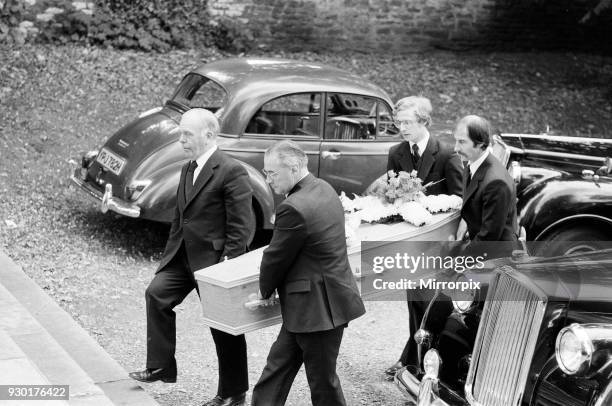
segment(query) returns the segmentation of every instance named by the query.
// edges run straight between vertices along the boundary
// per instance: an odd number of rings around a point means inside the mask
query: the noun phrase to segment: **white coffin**
[[[281,323],[280,306],[278,302],[264,306],[264,302],[253,299],[259,289],[258,279],[261,260],[265,246],[238,257],[203,269],[194,273],[198,284],[203,311],[204,323],[214,328],[236,335]],[[349,262],[356,278],[361,278],[361,241],[380,241],[383,246],[385,241],[446,241],[449,235],[455,234],[460,218],[459,212],[434,214],[434,221],[428,225],[417,227],[404,222],[393,224],[362,224],[357,230],[357,238],[353,239],[348,247]],[[367,298],[375,294],[371,291],[361,291],[362,298]]]

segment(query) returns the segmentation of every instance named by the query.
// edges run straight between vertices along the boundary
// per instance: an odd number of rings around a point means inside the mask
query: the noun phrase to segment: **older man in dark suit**
[[[455,151],[468,163],[465,168],[463,202],[461,211],[462,221],[457,234],[457,240],[464,239],[466,228],[469,242],[464,251],[464,255],[481,255],[486,252],[488,258],[510,256],[513,249],[521,248],[518,242],[518,231],[516,209],[516,192],[514,182],[507,170],[498,159],[491,154],[489,150],[491,129],[488,121],[481,117],[474,115],[469,115],[458,121],[454,132],[455,142]]]
[[[246,251],[249,232],[254,225],[251,208],[252,192],[246,171],[239,162],[217,149],[216,138],[220,127],[215,115],[206,109],[196,108],[183,113],[178,130],[180,134],[179,141],[192,160],[182,168],[177,194],[177,205],[168,241],[160,264],[153,279],[145,292],[147,312],[147,361],[146,370],[130,373],[131,378],[144,382],[162,381],[175,383],[177,372],[175,356],[176,330],[174,309],[197,286],[193,272],[216,263],[223,259],[237,257]],[[215,343],[219,367],[219,382],[216,397],[204,404],[207,406],[235,406],[244,404],[248,383],[246,344],[244,335],[235,336],[210,328]]]
[[[265,153],[264,172],[271,187],[278,194],[287,196],[277,209],[275,227],[270,245],[264,252],[260,270],[260,289],[262,298],[268,298],[278,291],[283,321],[280,332],[268,355],[267,363],[253,392],[252,404],[260,406],[283,405],[296,375],[303,362],[310,388],[312,404],[316,406],[346,405],[336,369],[336,362],[344,330],[348,322],[364,314],[365,310],[348,262],[342,205],[334,189],[326,182],[308,173],[306,154],[292,141],[283,141],[273,146]]]
[[[431,183],[433,184],[424,191],[428,195],[449,194],[462,195],[462,165],[459,156],[455,154],[452,148],[443,144],[434,136],[429,133],[428,128],[431,123],[431,113],[432,109],[430,101],[426,97],[412,96],[401,99],[396,104],[395,119],[404,142],[389,149],[387,170],[411,172],[417,170],[417,177],[421,179],[424,185]]]

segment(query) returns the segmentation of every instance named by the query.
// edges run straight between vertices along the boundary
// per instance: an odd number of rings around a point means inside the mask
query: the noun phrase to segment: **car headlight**
[[[468,312],[472,307],[474,303],[474,302],[473,298],[472,300],[464,300],[460,301],[454,300],[452,301],[453,307],[456,311],[462,314]]]
[[[589,368],[594,350],[593,343],[584,327],[579,324],[575,323],[562,329],[557,336],[555,350],[556,359],[562,371],[567,374],[572,375],[576,374]]]
[[[137,200],[145,189],[151,184],[151,180],[135,180],[130,183],[126,188],[126,197],[131,200]]]
[[[442,362],[441,358],[437,350],[431,348],[425,355],[423,361],[423,368],[427,377],[437,379],[439,375],[440,365],[441,367]]]

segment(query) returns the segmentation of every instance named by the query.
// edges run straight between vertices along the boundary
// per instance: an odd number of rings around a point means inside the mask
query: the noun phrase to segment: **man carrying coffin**
[[[428,129],[432,121],[431,117],[432,107],[429,99],[419,96],[410,96],[399,99],[395,106],[395,118],[396,124],[404,141],[390,149],[388,156],[387,170],[412,172],[417,170],[417,177],[423,180],[423,185],[431,183],[424,193],[428,195],[445,194],[462,196],[462,165],[460,157],[453,151],[452,147],[443,143],[434,135],[430,134]],[[410,336],[406,343],[398,361],[385,370],[386,378],[391,381],[399,369],[407,365],[417,365],[417,344],[414,338],[414,333],[419,329],[426,310],[433,295],[433,291],[418,292],[407,290],[410,330]],[[442,307],[450,307],[450,302],[441,300],[436,305]]]
[[[147,362],[145,370],[129,373],[131,378],[144,382],[175,382],[177,373],[175,355],[176,337],[175,308],[197,286],[193,272],[217,263],[222,259],[236,257],[246,252],[249,231],[254,224],[251,208],[252,192],[246,171],[239,162],[217,149],[216,138],[219,131],[219,124],[214,114],[205,109],[195,108],[183,114],[178,129],[180,133],[179,141],[192,160],[182,168],[177,194],[177,205],[168,240],[160,265],[145,293],[147,312]],[[248,385],[246,343],[244,335],[236,336],[211,328],[211,333],[215,344],[219,367],[219,382],[216,396],[204,406],[243,406]]]
[[[345,236],[343,207],[335,191],[328,183],[311,175],[307,168],[307,156],[295,142],[283,141],[267,149],[264,159],[264,171],[267,181],[275,192],[287,197],[277,208],[275,226],[270,244],[264,252],[260,269],[260,293],[265,300],[278,291],[283,321],[279,334],[269,353],[266,365],[253,391],[252,404],[256,406],[283,405],[299,368],[304,363],[313,406],[333,406],[346,404],[339,379],[336,373],[336,362],[344,330],[350,321],[364,314],[365,310],[349,265]]]
[[[484,118],[474,115],[468,115],[459,120],[454,131],[455,145],[455,151],[467,161],[464,176],[463,204],[461,211],[462,221],[457,232],[456,239],[460,241],[466,237],[469,241],[462,254],[475,256],[486,254],[488,259],[510,256],[513,250],[521,248],[517,238],[518,232],[516,209],[516,192],[514,182],[507,170],[497,158],[490,153],[489,147],[491,139],[490,124]]]
[[[445,145],[435,135],[431,135],[428,130],[432,121],[431,117],[432,107],[429,99],[419,96],[410,96],[401,99],[395,104],[395,122],[404,141],[392,147],[389,152],[388,157],[387,170],[392,170],[396,172],[404,171],[410,173],[417,170],[417,177],[423,180],[423,185],[432,184],[424,192],[428,195],[434,195],[445,194],[462,196],[462,166],[461,159],[453,150],[451,145]]]

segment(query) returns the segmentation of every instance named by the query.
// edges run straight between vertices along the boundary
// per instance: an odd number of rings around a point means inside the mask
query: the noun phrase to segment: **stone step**
[[[26,355],[6,331],[0,329],[0,383],[4,385],[16,385],[25,383],[46,385],[50,383],[36,366],[30,361]]]
[[[27,375],[35,380],[21,380],[24,376],[10,378],[12,384],[38,384],[69,385],[70,404],[86,404],[113,405],[102,390],[59,344],[12,294],[0,284],[0,307],[5,313],[0,318],[0,328],[10,341],[11,355],[18,355],[22,358],[2,360],[2,369],[9,371],[8,367],[12,366],[16,368],[22,367],[26,370],[19,371],[18,375]],[[43,381],[37,382],[37,377],[34,373],[42,377]],[[24,360],[28,362],[30,367],[26,364]]]
[[[17,383],[24,384],[38,383],[37,379],[42,379],[51,384],[70,384],[70,404],[81,405],[158,405],[140,386],[128,377],[126,371],[114,360],[62,309],[0,250],[0,314],[0,330],[4,335],[0,337],[0,369],[10,365],[20,368],[21,373],[26,374],[23,378],[32,377]],[[4,381],[0,374],[0,384]],[[54,400],[51,404],[61,404]],[[7,346],[2,345],[6,340]]]

